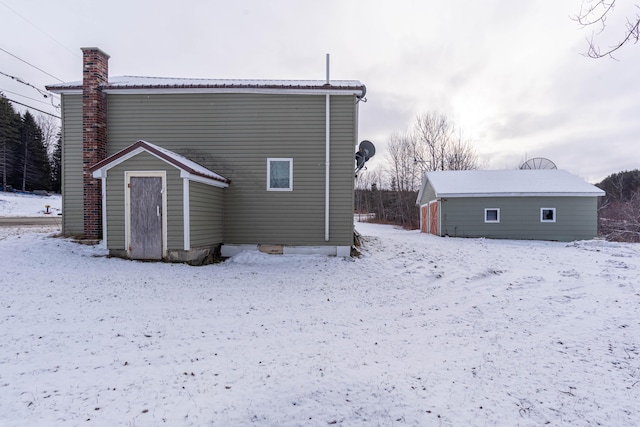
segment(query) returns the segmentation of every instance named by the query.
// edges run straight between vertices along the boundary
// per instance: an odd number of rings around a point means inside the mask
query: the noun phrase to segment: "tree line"
[[[599,234],[610,241],[640,242],[640,169],[625,171],[612,174],[596,185],[607,193],[600,199],[599,208]]]
[[[419,228],[419,210],[416,204],[417,195],[425,172],[440,170],[466,170],[479,169],[481,165],[476,151],[469,140],[465,139],[462,130],[444,114],[431,112],[417,115],[413,124],[407,131],[392,134],[388,141],[387,167],[373,171],[366,170],[360,173],[356,181],[355,207],[357,212],[366,212],[375,216],[377,222],[397,224],[409,229]]]
[[[0,92],[0,186],[3,191],[30,191],[41,190],[57,192],[61,192],[61,137],[58,124],[54,117],[44,116],[35,117],[27,110],[23,115],[16,111],[4,95]]]

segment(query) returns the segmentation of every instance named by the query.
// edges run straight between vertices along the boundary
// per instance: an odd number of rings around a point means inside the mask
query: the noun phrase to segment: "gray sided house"
[[[212,80],[140,77],[108,77],[108,55],[96,48],[83,48],[83,81],[47,86],[49,90],[62,96],[63,234],[103,240],[112,255],[137,259],[196,260],[220,248],[224,257],[246,249],[259,249],[283,253],[318,253],[341,256],[349,256],[353,238],[354,156],[357,139],[358,105],[365,92],[365,86],[357,81]]]
[[[591,239],[597,236],[597,215],[598,197],[605,195],[602,190],[563,170],[501,170],[497,171],[439,171],[426,173],[416,202],[420,209],[421,231],[439,236],[500,238],[505,239],[529,239],[559,241],[567,241]]]

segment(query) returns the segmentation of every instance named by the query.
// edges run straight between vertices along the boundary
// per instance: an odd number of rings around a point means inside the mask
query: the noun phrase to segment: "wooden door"
[[[429,204],[429,232],[435,235],[439,235],[438,224],[439,215],[438,210],[438,202],[433,202]]]
[[[129,256],[134,259],[149,260],[157,260],[162,258],[163,243],[162,222],[162,177],[130,177],[130,237]]]
[[[421,207],[421,232],[423,233],[427,233],[428,231],[428,222],[429,218],[428,213],[428,206],[426,205]]]

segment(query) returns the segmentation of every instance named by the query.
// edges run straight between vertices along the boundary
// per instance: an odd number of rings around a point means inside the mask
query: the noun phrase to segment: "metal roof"
[[[451,198],[470,197],[515,197],[538,196],[570,196],[581,197],[592,196],[601,196],[605,194],[603,190],[564,170],[521,170],[479,170],[457,171],[442,171],[426,172],[418,199],[419,204],[426,182],[430,183],[438,198],[445,197]]]
[[[132,76],[120,76],[118,77],[110,77],[108,84],[102,86],[102,90],[107,93],[112,93],[124,91],[128,93],[135,92],[158,92],[162,91],[199,92],[233,91],[254,92],[313,92],[339,94],[354,94],[358,96],[364,96],[367,88],[358,80],[332,80],[328,83],[323,80],[259,80],[237,79],[210,79]],[[70,93],[82,91],[82,81],[71,82],[48,85],[47,90],[56,93]]]

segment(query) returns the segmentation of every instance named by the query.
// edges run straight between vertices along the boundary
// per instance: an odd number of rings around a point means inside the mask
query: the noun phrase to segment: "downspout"
[[[443,236],[442,231],[443,226],[442,221],[442,200],[436,203],[438,203],[438,234],[439,236]]]
[[[188,252],[191,248],[190,241],[190,192],[189,181],[187,178],[183,178],[183,249]]]
[[[325,94],[325,115],[326,119],[325,126],[325,241],[329,241],[329,227],[330,201],[330,121],[330,94]],[[330,57],[328,53],[326,56],[326,85],[330,88],[330,76],[329,72],[330,68]]]
[[[107,172],[105,171],[103,176],[101,178],[102,205],[102,235],[103,233],[101,245],[103,249],[107,249],[107,204],[106,206],[107,198],[107,189],[106,176]]]

